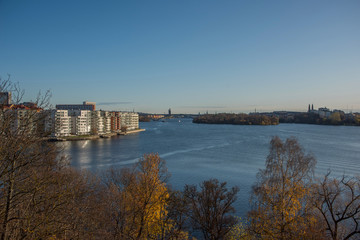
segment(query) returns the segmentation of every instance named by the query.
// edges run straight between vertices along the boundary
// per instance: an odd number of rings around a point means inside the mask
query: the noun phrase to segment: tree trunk
[[[14,171],[12,171],[10,176],[9,177],[9,183],[10,183],[8,187],[6,202],[5,211],[3,222],[3,227],[1,236],[1,240],[6,240],[8,222],[9,218],[9,213],[11,208],[12,202],[13,193],[14,185]],[[14,169],[14,167],[15,163],[12,164],[12,169]]]

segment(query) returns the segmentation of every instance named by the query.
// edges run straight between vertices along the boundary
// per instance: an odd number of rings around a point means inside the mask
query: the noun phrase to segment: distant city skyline
[[[154,113],[167,113],[170,107],[173,114],[182,113],[248,112],[259,111],[307,111],[308,104],[314,104],[314,108],[324,107],[347,111],[360,112],[360,22],[360,1],[233,1],[191,0],[179,1],[68,1],[28,1],[22,0],[16,1],[2,0],[0,4],[0,76],[5,80],[10,73],[12,81],[18,82],[25,91],[24,101],[35,99],[39,90],[52,92],[51,102],[53,106],[57,104],[76,104],[85,101],[97,102],[97,109],[132,111]]]

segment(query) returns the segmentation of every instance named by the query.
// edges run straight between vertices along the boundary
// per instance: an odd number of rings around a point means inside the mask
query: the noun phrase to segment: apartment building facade
[[[111,133],[111,116],[110,112],[106,111],[93,111],[92,114],[92,126],[91,124],[93,134],[106,134]]]
[[[45,131],[44,133],[54,137],[89,135],[101,135],[121,132],[121,130],[133,130],[139,128],[139,117],[138,113],[131,112],[109,111],[95,111],[95,102],[84,102],[83,104],[57,105],[57,109],[47,110],[39,109],[35,103],[28,102],[18,105],[10,104],[2,104],[0,114],[6,114],[5,118],[12,119],[9,121],[9,128],[18,131],[23,129],[27,131]]]
[[[110,112],[111,124],[111,132],[120,132],[121,130],[121,113],[119,112]]]
[[[55,137],[78,135],[101,135],[121,132],[121,130],[133,130],[139,128],[139,116],[137,113],[129,112],[118,112],[100,111],[78,110],[61,110],[58,109],[49,111],[46,123],[46,131],[51,131],[51,135]]]
[[[44,126],[45,120],[41,118],[43,117],[42,109],[37,107],[35,104],[33,107],[28,107],[21,104],[12,104],[8,105],[1,105],[1,110],[0,112],[2,121],[7,124],[9,129],[13,130],[13,133],[17,132],[18,134],[31,133],[38,131],[44,131]]]
[[[96,109],[96,104],[97,103],[93,102],[84,101],[83,104],[58,104],[56,105],[56,109],[61,110],[84,110],[95,111]]]
[[[126,130],[131,130],[138,129],[139,127],[139,114],[134,112],[120,112],[120,118],[121,126],[122,128],[126,128]]]
[[[88,135],[92,134],[92,130],[91,126],[92,116],[91,111],[87,110],[68,110],[68,113],[71,117],[71,123],[70,121],[71,127],[71,135]]]
[[[52,136],[56,136],[87,135],[101,135],[121,132],[121,130],[133,130],[139,128],[139,117],[138,113],[131,112],[111,111],[95,111],[96,103],[84,101],[83,104],[57,104],[55,110],[51,110],[50,117],[47,123],[47,128],[52,130]]]
[[[71,116],[68,115],[68,110],[49,110],[45,126],[46,128],[45,130],[51,133],[51,136],[56,136],[54,137],[61,136],[70,136],[72,133],[72,131]]]

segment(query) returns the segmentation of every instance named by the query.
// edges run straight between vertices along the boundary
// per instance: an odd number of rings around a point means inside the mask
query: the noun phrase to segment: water
[[[168,171],[172,174],[169,183],[176,189],[182,189],[185,184],[197,184],[210,178],[214,178],[228,182],[229,186],[238,185],[240,189],[236,206],[238,216],[244,216],[249,208],[249,199],[251,188],[256,179],[256,174],[260,168],[264,168],[266,157],[269,151],[269,143],[272,137],[276,135],[283,139],[293,136],[297,138],[306,151],[313,154],[317,160],[316,173],[320,175],[326,173],[329,168],[334,175],[357,175],[360,171],[360,127],[326,126],[299,124],[282,124],[275,126],[246,126],[193,124],[190,119],[172,119],[165,122],[157,122],[141,123],[141,128],[146,128],[145,132],[124,136],[117,136],[110,139],[102,139],[90,141],[65,142],[65,153],[71,157],[71,163],[75,168],[86,169],[95,172],[103,170],[109,167],[124,167],[134,163],[145,153],[158,153],[167,162]]]

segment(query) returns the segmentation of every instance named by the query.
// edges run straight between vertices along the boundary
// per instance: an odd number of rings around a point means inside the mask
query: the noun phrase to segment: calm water
[[[217,178],[221,181],[227,181],[230,186],[239,185],[240,191],[236,207],[239,215],[244,216],[248,209],[248,200],[252,185],[255,181],[258,169],[263,168],[269,149],[269,144],[271,137],[277,135],[283,139],[292,136],[296,137],[307,152],[311,152],[317,159],[316,173],[320,175],[331,169],[334,174],[339,175],[343,174],[354,175],[360,173],[360,127],[328,126],[297,124],[281,124],[277,126],[242,126],[193,124],[191,119],[173,119],[166,122],[157,122],[141,123],[141,127],[147,131],[132,135],[89,141],[65,142],[65,152],[71,157],[71,164],[77,168],[85,168],[95,172],[103,170],[109,167],[123,167],[133,163],[145,153],[157,152],[167,162],[168,171],[172,174],[169,182],[175,189],[181,189],[186,184],[196,184],[210,178]]]

